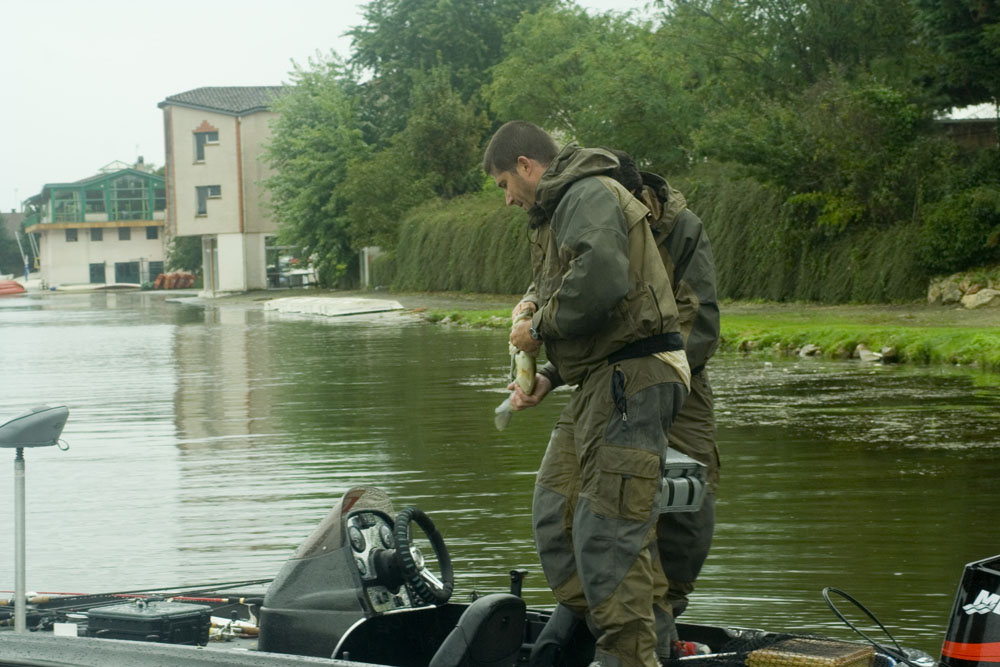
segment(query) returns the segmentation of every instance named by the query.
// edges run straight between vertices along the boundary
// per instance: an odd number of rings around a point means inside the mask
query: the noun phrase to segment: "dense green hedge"
[[[816,226],[807,215],[786,201],[786,194],[749,178],[741,178],[717,170],[710,173],[697,173],[685,182],[676,182],[687,194],[689,205],[703,220],[712,243],[721,297],[740,300],[811,301],[830,303],[867,303],[907,301],[920,298],[926,293],[929,274],[918,261],[920,226],[914,223],[889,224],[877,229],[837,231]]]
[[[435,200],[412,210],[401,223],[398,243],[393,256],[379,263],[376,270],[392,276],[391,287],[396,290],[417,291],[456,291],[510,294],[522,294],[529,284],[531,277],[526,215],[520,209],[505,207],[502,191],[492,190],[447,201]]]
[[[925,295],[929,274],[917,264],[919,225],[899,224],[876,231],[834,233],[806,225],[797,225],[783,195],[748,178],[727,178],[720,174],[676,183],[688,192],[690,207],[702,218],[712,241],[721,298],[755,300],[879,303],[915,300]],[[504,207],[502,193],[490,191],[449,201],[433,201],[410,212],[402,222],[397,249],[375,261],[375,283],[406,291],[452,291],[521,294],[530,282],[526,216],[520,209]]]

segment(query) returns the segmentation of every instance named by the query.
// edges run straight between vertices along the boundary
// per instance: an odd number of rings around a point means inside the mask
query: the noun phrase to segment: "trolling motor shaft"
[[[26,632],[26,570],[25,469],[24,448],[58,445],[63,428],[68,418],[68,410],[65,406],[53,407],[37,407],[29,412],[0,425],[0,447],[15,448],[14,472],[15,480],[15,577],[14,622],[15,632],[22,633]]]
[[[14,614],[15,632],[24,632],[26,628],[26,588],[25,573],[26,569],[25,558],[26,547],[25,528],[25,465],[22,447],[17,447],[14,464],[15,486],[15,606]]]

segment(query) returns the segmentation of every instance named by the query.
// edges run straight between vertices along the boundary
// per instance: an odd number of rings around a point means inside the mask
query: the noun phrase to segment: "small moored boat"
[[[13,296],[24,294],[26,291],[23,285],[14,280],[0,280],[0,297]]]

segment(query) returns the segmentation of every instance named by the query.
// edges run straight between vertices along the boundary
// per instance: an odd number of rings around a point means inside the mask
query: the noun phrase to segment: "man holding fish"
[[[548,362],[539,372],[533,393],[515,389],[510,404],[516,410],[537,405],[554,386],[569,384],[578,386],[555,426],[537,475],[532,511],[536,543],[545,576],[559,604],[556,612],[587,619],[596,637],[595,662],[605,667],[658,667],[665,648],[657,643],[652,606],[665,594],[666,583],[655,548],[660,479],[667,448],[667,432],[688,391],[690,377],[672,287],[648,225],[646,206],[607,174],[619,164],[610,152],[570,144],[560,151],[544,131],[529,123],[515,120],[499,128],[487,148],[482,166],[505,192],[507,204],[523,207],[530,215],[533,286],[520,305],[509,341],[514,347],[531,355],[545,345]]]

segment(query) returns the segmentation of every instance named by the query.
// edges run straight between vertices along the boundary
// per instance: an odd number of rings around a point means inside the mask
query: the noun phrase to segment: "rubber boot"
[[[573,637],[574,632],[581,620],[569,608],[559,603],[555,609],[534,643],[529,658],[528,667],[553,667]]]

